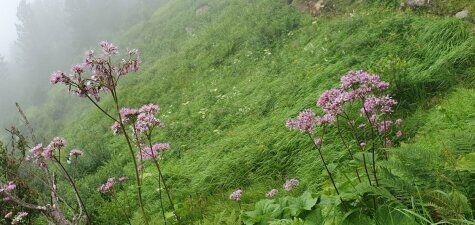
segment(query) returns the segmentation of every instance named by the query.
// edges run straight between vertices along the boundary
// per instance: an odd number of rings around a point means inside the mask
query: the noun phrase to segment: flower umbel
[[[242,194],[243,194],[243,191],[240,189],[239,189],[235,191],[229,196],[229,199],[235,201],[240,202]]]

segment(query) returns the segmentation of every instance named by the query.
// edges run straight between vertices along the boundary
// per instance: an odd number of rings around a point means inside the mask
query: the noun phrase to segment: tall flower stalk
[[[119,53],[119,49],[111,43],[104,41],[100,43],[102,50],[102,54],[96,55],[93,50],[86,52],[83,63],[75,65],[71,68],[71,74],[67,74],[61,71],[54,72],[51,76],[50,81],[53,84],[61,83],[67,86],[70,92],[80,97],[86,98],[104,114],[120,126],[133,162],[134,166],[136,181],[138,204],[145,221],[148,225],[148,219],[145,212],[142,197],[142,184],[139,174],[138,165],[135,156],[130,137],[125,129],[122,116],[120,113],[120,106],[117,91],[118,83],[121,77],[133,72],[138,72],[141,66],[141,62],[138,50],[135,49],[127,51],[127,58],[121,60],[117,63],[113,63],[113,57]],[[101,91],[103,93],[111,93],[116,111],[118,117],[115,117],[99,106],[98,102],[101,100],[100,95]],[[86,72],[86,69],[90,71],[89,76]]]
[[[162,122],[156,117],[160,110],[159,106],[151,104],[148,105],[145,105],[138,109],[128,108],[123,108],[119,110],[120,116],[121,114],[122,123],[116,122],[112,127],[113,133],[117,135],[124,131],[125,126],[129,126],[134,134],[135,144],[139,149],[139,151],[136,157],[142,163],[146,160],[151,160],[156,168],[158,173],[159,191],[160,204],[164,215],[162,193],[162,184],[175,217],[177,221],[181,221],[177,213],[172,199],[170,190],[165,181],[159,161],[162,152],[170,149],[170,145],[166,143],[153,144],[152,137],[154,131],[158,128],[163,128],[164,126]],[[144,138],[148,142],[143,142]],[[163,220],[166,220],[165,216]]]
[[[399,119],[394,122],[389,119],[397,102],[390,97],[383,94],[389,87],[389,83],[382,81],[378,75],[374,75],[361,71],[351,71],[341,78],[341,84],[340,88],[336,88],[325,91],[316,101],[316,106],[323,110],[323,115],[317,117],[309,108],[299,114],[298,118],[288,120],[286,126],[291,130],[298,130],[312,139],[337,194],[339,194],[334,178],[328,167],[321,150],[323,141],[323,137],[313,140],[314,128],[321,127],[323,135],[327,129],[335,128],[339,138],[347,150],[350,159],[354,160],[354,152],[349,144],[353,140],[356,144],[355,151],[362,152],[363,165],[369,185],[373,185],[368,164],[371,164],[373,178],[376,186],[379,187],[379,181],[377,175],[376,154],[381,147],[385,148],[390,147],[392,143],[391,138],[396,140],[402,136],[401,125],[401,120]],[[351,134],[351,138],[345,137],[342,130],[346,128]],[[371,149],[371,162],[368,162],[365,152]],[[356,167],[356,177],[361,183],[361,179],[357,168]],[[342,126],[341,121],[345,121],[348,126]],[[354,112],[355,106],[360,109]],[[357,122],[361,124],[356,128]],[[378,144],[382,139],[382,145]],[[394,136],[395,129],[397,131]],[[371,143],[371,147],[367,146]]]

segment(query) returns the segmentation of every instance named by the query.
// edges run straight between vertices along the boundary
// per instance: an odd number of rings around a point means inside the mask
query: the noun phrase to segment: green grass
[[[280,187],[286,178],[299,178],[303,184],[298,189],[319,192],[328,185],[317,155],[308,141],[299,134],[289,132],[284,125],[286,119],[294,116],[302,109],[313,107],[315,100],[323,91],[336,85],[342,75],[351,70],[361,69],[379,74],[393,85],[390,92],[401,103],[396,113],[407,120],[407,143],[394,151],[407,152],[419,149],[439,154],[443,145],[457,152],[457,156],[473,151],[474,109],[475,38],[472,24],[451,18],[438,17],[417,12],[400,12],[393,7],[378,3],[354,4],[355,13],[350,14],[345,11],[329,12],[317,18],[302,14],[282,1],[270,0],[258,1],[218,0],[198,1],[185,0],[171,2],[157,11],[151,19],[138,24],[116,40],[122,48],[129,47],[139,48],[143,53],[144,71],[124,79],[119,92],[122,106],[137,107],[149,103],[159,104],[162,108],[160,117],[167,126],[154,139],[158,142],[169,142],[173,149],[163,156],[165,176],[172,189],[182,215],[191,224],[216,224],[222,219],[231,225],[238,216],[237,204],[227,201],[228,194],[239,187],[244,189],[243,207],[248,210],[271,188]],[[123,139],[112,136],[109,127],[113,124],[92,107],[63,96],[64,90],[54,90],[45,107],[30,111],[45,136],[64,135],[73,147],[83,149],[87,153],[78,166],[79,188],[87,195],[86,204],[90,205],[99,224],[116,224],[125,222],[109,209],[115,204],[123,205],[128,201],[135,210],[134,189],[131,182],[128,192],[120,192],[118,200],[106,201],[95,192],[96,188],[109,177],[125,174],[133,178],[132,166]],[[154,169],[149,164],[145,171],[154,174],[145,178],[145,203],[156,224],[161,224]],[[342,144],[333,141],[324,151],[331,162],[342,155]],[[195,16],[195,7],[206,2],[211,8],[204,16]],[[110,97],[100,103],[106,108],[112,110]],[[193,34],[186,34],[185,27],[194,27]],[[66,106],[59,109],[52,106],[59,104]],[[136,211],[135,217],[136,223],[140,216]],[[205,218],[201,222],[201,212]]]

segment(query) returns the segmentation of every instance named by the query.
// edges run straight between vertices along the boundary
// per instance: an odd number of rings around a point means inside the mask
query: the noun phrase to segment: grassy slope
[[[442,132],[432,133],[427,131],[442,127],[450,133],[460,129],[439,121],[440,112],[433,108],[443,99],[447,108],[473,102],[473,87],[475,68],[475,38],[472,25],[450,18],[443,18],[408,12],[404,13],[379,5],[353,5],[356,13],[333,13],[314,19],[295,11],[282,1],[268,0],[263,1],[209,0],[210,12],[202,16],[195,16],[196,1],[186,0],[171,3],[160,9],[153,18],[134,27],[118,41],[124,46],[137,47],[143,51],[144,71],[125,80],[119,94],[124,106],[135,107],[148,103],[157,103],[163,108],[161,117],[167,126],[154,138],[158,141],[171,143],[173,150],[164,155],[165,173],[186,219],[197,222],[203,209],[208,218],[224,210],[233,211],[236,207],[226,200],[229,192],[239,187],[245,189],[244,208],[262,198],[265,191],[281,185],[286,177],[299,178],[302,182],[301,189],[319,190],[325,181],[318,158],[306,139],[295,133],[288,132],[284,126],[285,120],[305,108],[311,107],[320,93],[336,84],[340,76],[352,69],[362,69],[379,74],[395,86],[391,91],[402,104],[397,113],[408,120],[408,142],[414,140],[421,145],[431,144],[437,148],[440,138],[446,135]],[[69,120],[63,132],[72,145],[85,150],[87,155],[79,166],[83,178],[79,185],[88,195],[87,203],[95,206],[97,219],[117,223],[120,219],[110,212],[111,205],[134,201],[132,185],[127,197],[123,191],[118,201],[104,201],[94,190],[110,176],[133,175],[124,142],[109,132],[110,122],[94,109],[83,107],[71,116],[60,116]],[[145,178],[145,192],[147,208],[159,219],[155,179],[150,176]],[[457,111],[456,120],[465,125],[465,131],[473,135],[473,109]],[[325,150],[330,160],[340,156],[340,143],[334,142]],[[193,35],[186,34],[185,27],[194,27]],[[464,88],[447,97],[454,87]],[[102,104],[109,108],[111,101],[106,98]],[[155,173],[151,167],[147,167],[146,172]]]

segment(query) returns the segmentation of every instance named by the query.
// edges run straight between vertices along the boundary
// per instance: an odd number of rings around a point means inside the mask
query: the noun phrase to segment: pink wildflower
[[[392,145],[392,141],[390,139],[386,139],[385,144],[387,147],[391,147]]]
[[[361,130],[365,130],[366,124],[361,124],[357,127]]]
[[[319,138],[314,141],[314,142],[317,148],[320,148],[323,142],[324,141],[320,138]]]
[[[401,138],[403,135],[402,131],[397,131],[396,136],[399,138]]]
[[[52,72],[50,79],[50,83],[54,85],[54,84],[61,83],[66,83],[70,80],[69,79],[65,73],[61,71],[57,71],[53,73]]]
[[[397,101],[393,100],[391,97],[387,96],[379,97],[370,96],[365,99],[364,106],[361,110],[362,115],[363,114],[367,113],[371,114],[375,114],[379,113],[384,114],[389,114],[393,112],[393,108],[392,107],[397,104]]]
[[[379,125],[377,125],[378,131],[381,135],[382,134],[386,133],[391,127],[392,123],[392,121],[388,121],[390,120],[386,121],[383,121],[377,124]]]
[[[266,197],[271,199],[275,197],[278,193],[278,190],[277,189],[274,189],[270,190],[270,191],[266,193]]]
[[[51,143],[49,144],[54,148],[62,148],[67,146],[67,143],[65,139],[59,137],[55,137]]]
[[[112,125],[111,129],[114,135],[116,135],[116,136],[120,134],[121,132],[121,127],[119,123],[117,122],[116,122]]]
[[[243,191],[239,189],[235,191],[229,196],[229,199],[235,201],[240,202]]]
[[[8,193],[14,191],[16,188],[16,184],[13,183],[15,182],[10,181],[7,185],[0,189],[0,193],[2,192],[6,192]]]
[[[380,77],[377,75],[372,75],[363,71],[359,70],[360,71],[351,71],[346,75],[341,78],[341,87],[346,90],[347,89],[351,89],[358,93],[364,94],[374,90],[384,91],[389,87],[389,83],[380,80]]]
[[[120,183],[124,183],[128,181],[127,177],[123,176],[124,177],[120,177],[118,180]]]
[[[335,116],[341,114],[343,111],[343,106],[345,102],[345,93],[342,91],[338,89],[330,89],[332,90],[325,91],[320,97],[317,101],[316,105],[321,108],[327,113]]]
[[[122,118],[122,122],[125,124],[127,124],[132,120],[136,118],[139,112],[139,110],[130,108],[122,108],[120,111],[121,116]]]
[[[69,154],[71,156],[75,156],[77,157],[82,155],[83,153],[83,152],[77,149],[74,149],[70,151]]]
[[[303,133],[307,133],[309,134],[313,133],[313,127],[314,127],[316,123],[315,114],[309,109],[307,109],[302,112],[301,112],[296,120],[293,120],[289,119],[286,124],[286,126],[289,130],[293,131],[294,130],[299,130]]]
[[[141,158],[144,160],[156,159],[158,158],[160,153],[162,152],[170,149],[170,145],[167,143],[157,143],[159,144],[155,144],[151,147],[153,148],[151,150],[150,147],[145,147],[142,151],[137,154],[137,158]]]
[[[48,160],[54,157],[54,153],[55,149],[53,148],[51,144],[47,146],[42,153],[42,155],[40,156],[44,157],[42,158]]]
[[[103,194],[107,194],[108,193],[113,189],[113,185],[116,183],[116,179],[113,177],[111,179],[110,177],[106,183],[101,185],[98,189],[99,192]]]
[[[299,180],[295,179],[290,179],[292,180],[287,180],[284,184],[283,186],[284,190],[289,191],[291,191],[294,187],[295,186],[299,185]]]
[[[329,124],[331,124],[335,122],[335,117],[331,114],[328,113],[323,116],[324,117],[317,116],[316,121],[316,125],[319,126],[325,126]]]
[[[84,64],[77,64],[73,66],[72,65],[71,71],[76,74],[80,74],[84,72]]]
[[[103,54],[107,57],[114,55],[118,53],[118,48],[114,45],[111,43],[106,41],[102,41],[100,44],[101,48],[102,46]]]

